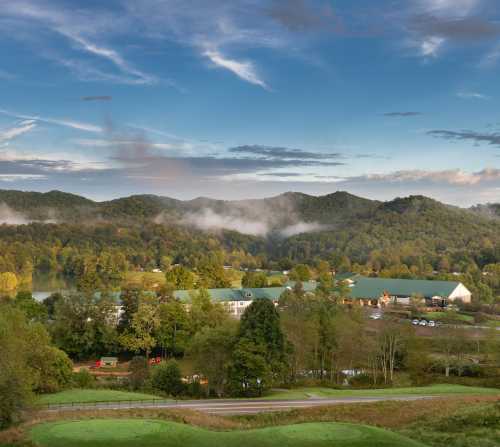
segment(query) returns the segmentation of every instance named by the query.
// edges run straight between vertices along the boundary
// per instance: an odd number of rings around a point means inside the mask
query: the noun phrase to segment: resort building
[[[271,300],[276,304],[279,300],[280,296],[287,290],[291,290],[296,283],[289,281],[282,287],[250,288],[231,288],[209,289],[207,290],[211,298],[224,304],[231,315],[239,319],[244,311],[251,303],[254,299],[267,299]],[[193,292],[188,290],[178,290],[174,292],[174,297],[180,301],[188,303]],[[302,284],[303,288],[305,292],[314,292],[317,286],[316,281],[309,281]]]
[[[357,274],[342,274],[335,277],[337,281],[344,281],[349,287],[349,293],[344,300],[344,304],[355,304],[366,306],[382,307],[392,304],[410,305],[412,297],[419,297],[424,300],[427,306],[434,306],[445,307],[457,300],[467,303],[471,302],[471,293],[462,283],[451,281],[415,280],[365,277]],[[282,293],[293,288],[295,282],[288,282],[282,287],[250,288],[232,288],[208,289],[208,293],[212,299],[223,303],[227,308],[229,313],[238,319],[254,299],[269,299],[277,303]],[[178,290],[174,292],[174,297],[185,303],[189,303],[193,291],[185,290]],[[303,282],[303,288],[306,293],[313,293],[318,285],[315,281]]]
[[[465,303],[471,303],[471,293],[461,282],[449,281],[378,278],[364,277],[357,274],[345,279],[351,290],[348,298],[344,301],[349,302],[359,301],[360,305],[368,305],[381,307],[390,304],[398,304],[409,305],[412,297],[422,297],[427,305],[445,307],[455,301],[459,300]]]

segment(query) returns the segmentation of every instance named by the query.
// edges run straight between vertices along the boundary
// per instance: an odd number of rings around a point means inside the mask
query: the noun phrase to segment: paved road
[[[253,414],[264,412],[281,411],[319,406],[342,404],[350,404],[368,402],[388,401],[392,400],[409,401],[433,398],[437,396],[418,396],[403,395],[399,396],[326,398],[315,398],[295,400],[245,400],[241,399],[215,400],[170,401],[138,402],[117,402],[77,405],[60,405],[52,407],[47,410],[51,412],[64,411],[124,409],[142,408],[187,409],[213,414],[224,415]]]

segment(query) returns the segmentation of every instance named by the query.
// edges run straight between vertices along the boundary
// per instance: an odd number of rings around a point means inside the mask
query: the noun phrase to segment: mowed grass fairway
[[[424,447],[424,445],[403,436],[382,429],[360,425],[340,423],[308,423],[249,430],[218,432],[179,423],[155,420],[133,419],[96,419],[66,422],[45,423],[34,427],[31,432],[31,439],[41,447],[130,447],[134,446],[149,447],[290,447],[370,447],[374,446],[393,447]]]
[[[154,395],[116,390],[98,389],[72,389],[52,394],[41,395],[38,401],[41,405],[54,404],[65,404],[74,402],[83,403],[118,401],[138,401],[145,400],[162,399],[162,398]]]
[[[500,395],[500,389],[477,387],[449,384],[441,384],[422,387],[385,388],[383,389],[359,389],[355,390],[349,389],[335,389],[323,387],[307,387],[288,390],[276,390],[271,393],[263,398],[273,400],[286,399],[328,398],[343,397],[368,397],[409,395],[434,396],[463,395]]]

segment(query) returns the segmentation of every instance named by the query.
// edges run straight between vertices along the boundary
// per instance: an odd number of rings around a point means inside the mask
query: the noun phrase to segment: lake
[[[60,292],[60,293],[70,291],[75,289],[75,281],[62,275],[52,274],[34,274],[32,281],[32,296],[38,301],[42,301],[53,293]]]

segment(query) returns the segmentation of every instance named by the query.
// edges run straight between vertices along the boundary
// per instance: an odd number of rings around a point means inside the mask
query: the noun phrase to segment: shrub
[[[199,380],[193,380],[193,381],[189,383],[186,387],[186,394],[194,398],[201,398],[206,396],[206,391],[204,387],[200,384]]]
[[[73,377],[72,378],[74,386],[78,388],[93,388],[95,385],[95,379],[86,368],[82,368],[77,372],[73,373]]]
[[[73,365],[66,353],[54,347],[48,346],[40,354],[37,360],[36,379],[33,385],[34,392],[43,393],[51,393],[59,391],[71,385],[73,373]]]
[[[129,379],[129,383],[130,387],[134,390],[140,389],[144,387],[146,382],[150,376],[149,366],[146,358],[142,356],[134,356],[129,365],[129,373],[130,371]]]
[[[181,372],[178,363],[174,360],[170,360],[167,362],[162,362],[154,368],[152,378],[152,384],[153,388],[170,395],[176,396],[182,393],[184,389]]]
[[[373,378],[370,374],[363,373],[356,376],[349,378],[349,385],[353,387],[354,388],[367,388],[373,386]]]

